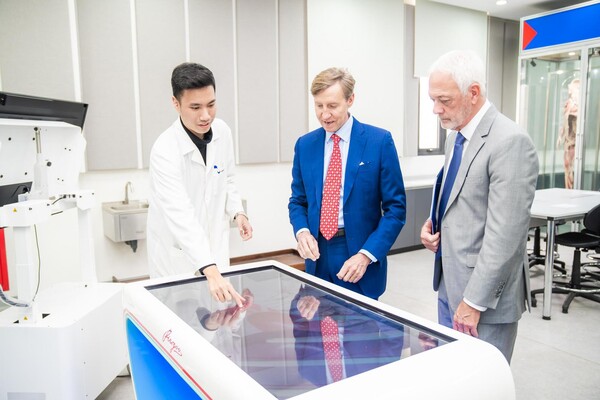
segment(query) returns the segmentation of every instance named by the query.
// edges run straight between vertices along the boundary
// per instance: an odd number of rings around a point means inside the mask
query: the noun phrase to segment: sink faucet
[[[128,181],[125,186],[125,199],[123,202],[123,204],[129,204],[129,193],[130,191],[133,192],[133,186],[131,181]]]

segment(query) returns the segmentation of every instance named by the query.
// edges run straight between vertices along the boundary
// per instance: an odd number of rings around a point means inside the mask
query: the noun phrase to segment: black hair
[[[196,89],[211,86],[216,90],[214,75],[209,69],[202,65],[195,63],[186,62],[179,65],[173,70],[171,80],[173,95],[179,101],[184,90],[191,89]]]

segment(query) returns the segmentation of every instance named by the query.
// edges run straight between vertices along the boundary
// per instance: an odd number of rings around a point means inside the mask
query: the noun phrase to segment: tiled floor
[[[542,297],[538,296],[538,307],[532,309],[531,313],[525,313],[520,323],[518,337],[511,367],[516,385],[517,400],[551,400],[556,399],[583,400],[600,399],[600,304],[578,298],[574,300],[568,314],[562,314],[561,307],[565,295],[554,295],[552,303],[552,319],[548,321],[542,319]],[[437,317],[436,304],[436,295],[431,288],[433,256],[427,249],[389,256],[388,291],[382,296],[381,301],[434,321]],[[134,398],[131,380],[126,377],[119,377],[104,391],[98,399],[105,400],[128,400]],[[543,274],[541,267],[532,267],[532,288],[542,288]],[[563,259],[569,263],[572,253],[570,249],[559,249]]]
[[[525,313],[520,321],[517,341],[511,365],[516,387],[517,400],[547,400],[556,399],[583,400],[600,399],[600,304],[585,299],[577,298],[572,302],[568,314],[562,314],[562,303],[565,296],[557,294],[552,296],[552,320],[542,320],[542,296],[538,294],[538,307],[532,308],[531,313]],[[432,257],[426,249],[413,252],[392,256],[387,290],[381,300],[410,312],[433,320],[437,319],[436,302],[436,295],[431,291]],[[543,288],[543,266],[531,268],[531,288]],[[572,250],[560,249],[561,258],[571,264]]]

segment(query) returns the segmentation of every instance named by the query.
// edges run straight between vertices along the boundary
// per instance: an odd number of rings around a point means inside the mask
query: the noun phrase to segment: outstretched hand
[[[212,265],[204,269],[203,273],[207,277],[210,293],[215,300],[222,302],[227,302],[232,300],[240,307],[244,306],[245,299],[233,288],[232,284],[221,275],[216,265]]]

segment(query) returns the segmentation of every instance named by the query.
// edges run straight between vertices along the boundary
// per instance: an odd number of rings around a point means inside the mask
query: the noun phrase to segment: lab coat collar
[[[180,118],[178,118],[174,125],[176,128],[177,134],[176,136],[181,150],[183,155],[188,155],[186,154],[192,153],[192,161],[200,164],[205,165],[205,163],[200,152],[196,146],[190,138],[181,122]],[[212,126],[213,136],[212,140],[207,146],[207,158],[209,159],[206,165],[210,165],[210,161],[211,159],[210,155],[211,151],[210,150],[213,145],[216,141],[220,139],[221,135],[218,129],[217,130],[214,125]]]

